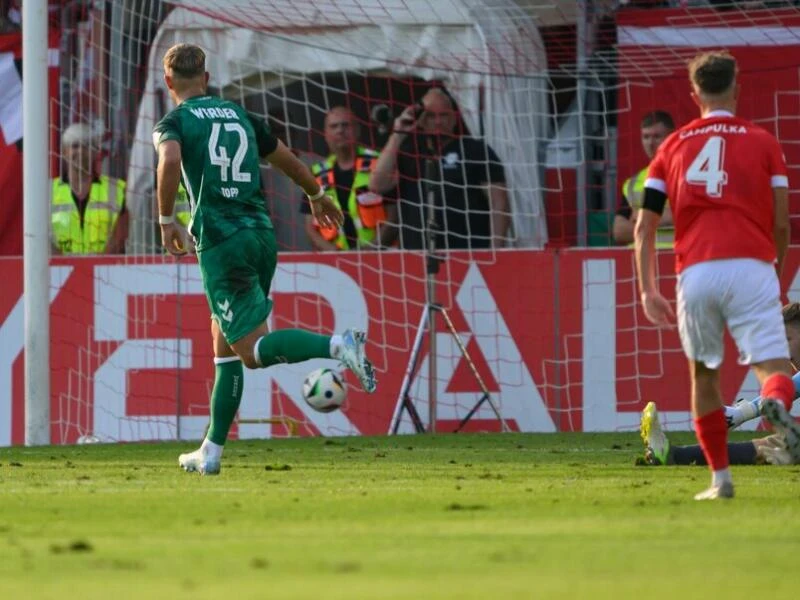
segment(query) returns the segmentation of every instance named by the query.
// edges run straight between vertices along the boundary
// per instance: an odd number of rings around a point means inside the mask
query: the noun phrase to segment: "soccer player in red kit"
[[[778,142],[771,134],[734,114],[739,91],[735,58],[724,52],[709,52],[697,56],[688,64],[693,99],[702,116],[677,130],[663,142],[649,167],[644,200],[635,229],[635,249],[642,306],[649,321],[661,326],[670,326],[675,317],[668,301],[659,293],[655,275],[655,232],[668,196],[675,224],[678,329],[684,351],[688,359],[692,382],[691,398],[696,433],[712,473],[712,486],[694,497],[699,500],[734,497],[734,490],[728,463],[727,428],[720,391],[719,368],[723,359],[723,336],[726,325],[739,349],[739,361],[752,367],[761,385],[762,413],[784,437],[792,459],[800,460],[800,428],[788,413],[794,396],[788,347],[781,314],[779,276],[789,241],[787,168]]]

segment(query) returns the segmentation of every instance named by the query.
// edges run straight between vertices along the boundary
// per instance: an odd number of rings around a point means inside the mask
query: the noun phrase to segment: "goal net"
[[[426,305],[425,191],[437,202],[455,197],[446,186],[461,186],[461,202],[439,213],[446,244],[434,289],[509,429],[523,431],[589,431],[634,428],[644,402],[658,401],[672,427],[688,427],[688,381],[676,332],[652,329],[638,309],[631,249],[613,246],[612,227],[622,182],[647,164],[638,132],[641,115],[656,109],[669,111],[679,126],[695,116],[686,85],[685,60],[702,49],[730,48],[739,60],[743,90],[740,113],[779,135],[795,179],[800,180],[800,84],[795,56],[800,47],[798,8],[642,10],[612,2],[553,2],[454,0],[315,0],[138,2],[116,0],[64,15],[62,73],[56,136],[73,122],[90,123],[104,143],[98,172],[125,179],[129,232],[125,256],[57,257],[52,261],[52,442],[200,438],[207,423],[213,368],[208,309],[195,259],[175,261],[161,253],[155,223],[155,158],[151,127],[173,107],[162,79],[161,57],[172,44],[189,41],[206,49],[211,93],[237,102],[268,121],[274,133],[309,165],[326,159],[325,116],[332,107],[345,106],[355,115],[359,145],[380,151],[386,143],[393,118],[435,86],[445,91],[457,111],[453,134],[491,148],[480,162],[467,162],[463,143],[438,158],[436,174],[425,173],[422,145],[401,148],[401,159],[416,167],[423,204],[400,189],[385,193],[398,206],[400,239],[392,249],[313,252],[300,190],[266,165],[261,180],[281,252],[273,289],[272,329],[298,327],[331,333],[353,326],[368,330],[370,355],[378,370],[379,391],[368,397],[352,378],[344,410],[321,415],[303,403],[300,386],[308,371],[334,362],[319,361],[246,372],[242,406],[233,436],[381,434],[415,430],[398,397]],[[429,380],[435,379],[438,431],[453,431],[481,399],[481,386],[441,317],[436,327],[436,371],[431,373],[428,337],[424,335],[408,396],[427,427]],[[724,373],[726,399],[756,389],[739,367],[729,366]],[[504,426],[484,402],[466,423],[465,430],[500,431]],[[672,254],[664,251],[659,265],[664,291],[673,288]],[[482,237],[486,220],[503,227],[490,242]],[[10,427],[9,440],[20,442],[19,424]]]

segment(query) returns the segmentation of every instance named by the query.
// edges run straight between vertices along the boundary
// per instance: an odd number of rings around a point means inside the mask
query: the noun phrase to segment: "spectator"
[[[195,249],[194,240],[189,232],[189,229],[192,215],[191,212],[191,205],[187,191],[182,182],[179,185],[175,200],[174,211],[175,222],[176,226],[182,234],[185,241],[185,246],[189,252],[193,253]]]
[[[387,247],[392,245],[397,235],[396,227],[387,225],[397,222],[397,209],[395,203],[387,201],[382,195],[370,191],[369,186],[372,171],[375,167],[378,156],[376,151],[358,145],[359,127],[354,115],[349,109],[339,106],[331,109],[325,116],[324,135],[330,154],[326,160],[313,164],[311,170],[328,195],[338,204],[345,216],[341,228],[320,226],[311,214],[309,202],[301,202],[301,211],[304,215],[304,225],[307,236],[315,249],[325,251]]]
[[[505,176],[503,167],[494,151],[482,140],[462,136],[456,131],[457,115],[453,102],[441,88],[432,88],[424,96],[421,104],[408,107],[394,122],[394,128],[377,162],[371,186],[374,191],[383,193],[399,185],[401,242],[404,249],[424,248],[424,225],[427,221],[425,178],[427,157],[433,157],[438,165],[437,181],[432,182],[438,195],[436,217],[441,236],[437,245],[448,249],[467,248],[487,248],[504,244],[510,221],[508,196],[505,187]]]
[[[647,165],[635,175],[625,180],[621,187],[622,195],[613,223],[613,236],[615,241],[620,244],[633,244],[633,232],[637,211],[641,208],[644,194],[644,184],[647,177],[648,167]],[[661,110],[656,110],[645,115],[640,122],[641,142],[649,163],[653,158],[658,148],[675,128],[673,118],[668,112]],[[674,239],[674,228],[670,209],[667,205],[657,231],[656,248],[672,248]]]
[[[105,176],[96,176],[95,165],[99,150],[99,140],[88,124],[78,123],[68,126],[62,136],[62,156],[66,163],[65,179],[57,178],[53,180],[51,204],[51,220],[54,252],[61,254],[124,254],[128,230],[128,215],[125,204],[125,181]]]

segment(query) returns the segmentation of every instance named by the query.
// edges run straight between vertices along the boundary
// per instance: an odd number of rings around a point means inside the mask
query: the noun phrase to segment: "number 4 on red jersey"
[[[772,235],[774,217],[772,187],[788,187],[787,167],[778,142],[770,133],[754,124],[726,113],[715,113],[705,118],[696,119],[673,133],[661,146],[649,167],[646,186],[667,193],[675,225],[676,268],[678,272],[694,263],[725,258],[753,258],[770,262],[775,259],[775,247]]]

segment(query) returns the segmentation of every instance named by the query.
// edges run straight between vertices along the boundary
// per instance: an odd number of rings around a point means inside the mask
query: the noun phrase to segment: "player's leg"
[[[740,399],[733,405],[728,405],[724,406],[725,419],[729,429],[734,429],[746,422],[761,417],[761,400],[760,396],[750,400]]]
[[[733,429],[751,420],[760,418],[762,415],[761,404],[762,400],[760,396],[749,400],[740,399],[733,405],[724,407],[726,419],[729,429]],[[794,399],[800,398],[800,371],[791,376],[794,387]]]
[[[317,358],[332,358],[340,361],[356,375],[363,389],[371,393],[376,389],[376,380],[373,367],[366,355],[366,336],[364,332],[347,328],[342,334],[332,336],[322,335],[300,329],[277,330],[261,336],[250,336],[233,345],[236,352],[241,356],[249,368],[264,368],[283,363],[295,363]]]
[[[691,399],[696,435],[712,474],[712,483],[710,488],[694,497],[699,500],[722,498],[733,497],[733,486],[729,466],[727,443],[727,426],[721,400],[718,369],[722,362],[724,351],[723,340],[725,321],[722,303],[729,284],[729,276],[716,260],[691,266],[680,274],[677,287],[677,308],[680,339],[689,363],[692,384]]]
[[[775,430],[783,439],[786,447],[794,462],[800,461],[800,427],[790,413],[795,391],[793,382],[789,375],[791,371],[791,366],[788,359],[769,359],[752,365],[762,387],[761,395],[762,399],[761,405],[763,414]]]
[[[242,362],[227,343],[215,318],[212,318],[212,333],[214,353],[215,377],[210,402],[210,421],[208,430],[200,448],[193,452],[180,455],[178,464],[188,471],[196,471],[205,475],[219,474],[221,459],[225,442],[241,401],[243,390],[243,369]]]
[[[268,299],[271,283],[277,265],[277,251],[272,230],[252,230],[246,234],[254,247],[253,252],[248,255],[254,266],[252,276],[253,280],[247,293],[236,299],[237,306],[234,315],[242,314],[236,327],[231,326],[226,334],[233,350],[249,369],[264,368],[283,363],[291,364],[318,358],[333,358],[341,361],[355,374],[366,391],[373,392],[376,386],[374,370],[365,352],[366,338],[364,332],[348,329],[340,335],[328,336],[300,329],[287,329],[268,332],[264,323],[273,303]]]
[[[726,308],[726,318],[731,333],[740,351],[739,363],[751,365],[761,385],[762,412],[778,433],[784,436],[788,450],[794,459],[800,459],[800,428],[789,413],[795,394],[795,387],[791,377],[792,370],[790,361],[786,330],[783,321],[781,310],[779,281],[771,264],[754,260],[741,260],[736,263],[738,281],[747,281],[749,285],[736,287]]]
[[[689,360],[692,383],[692,409],[696,434],[701,448],[712,473],[711,488],[695,496],[699,500],[722,498],[729,498],[733,496],[733,484],[730,470],[727,439],[728,433],[720,390],[719,370],[708,367],[703,361]]]
[[[729,465],[752,465],[759,464],[757,448],[754,442],[738,442],[734,443],[728,443]],[[686,446],[676,446],[672,447],[670,457],[671,462],[668,464],[681,465],[693,465],[704,466],[707,464],[703,450],[699,445],[690,445]]]
[[[288,329],[269,332],[264,324],[230,345],[235,353],[240,356],[246,367],[252,369],[265,368],[279,364],[292,364],[316,358],[332,358],[332,340],[334,336],[323,335],[300,329]]]
[[[663,430],[655,403],[650,402],[642,412],[640,428],[640,434],[645,446],[644,460],[646,464],[654,466],[671,465],[698,465],[707,466],[707,462],[702,447],[698,445],[678,446],[671,445]],[[729,465],[750,465],[765,462],[772,464],[781,464],[776,462],[779,458],[771,459],[766,456],[768,452],[779,455],[781,450],[776,444],[772,444],[763,452],[759,453],[759,439],[752,442],[728,443]]]

